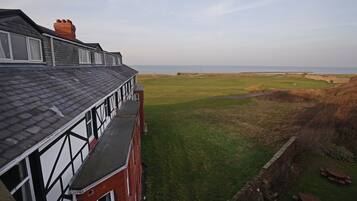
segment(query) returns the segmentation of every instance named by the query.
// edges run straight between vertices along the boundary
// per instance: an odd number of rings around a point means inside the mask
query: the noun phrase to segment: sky
[[[205,65],[304,66],[349,67],[357,67],[357,0],[206,0],[58,0],[1,0],[1,8],[17,8],[23,11],[38,24],[53,29],[53,22],[57,19],[71,19],[77,28],[77,38],[85,42],[99,42],[105,50],[122,52],[125,63],[132,65]]]

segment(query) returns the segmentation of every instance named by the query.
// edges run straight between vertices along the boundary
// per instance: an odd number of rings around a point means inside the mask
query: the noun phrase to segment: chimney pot
[[[76,39],[76,37],[75,33],[76,29],[71,20],[67,19],[68,20],[62,19],[57,19],[55,23],[54,24],[54,28],[56,33],[62,37],[72,40]]]

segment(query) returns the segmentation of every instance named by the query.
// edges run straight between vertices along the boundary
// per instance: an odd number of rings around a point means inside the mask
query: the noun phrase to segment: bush
[[[332,143],[327,145],[326,146],[324,149],[324,153],[331,157],[335,159],[344,161],[353,162],[354,160],[354,154],[343,146],[339,146],[335,144]]]

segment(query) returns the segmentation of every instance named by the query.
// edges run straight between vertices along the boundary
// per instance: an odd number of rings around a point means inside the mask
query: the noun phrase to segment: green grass
[[[255,136],[250,135],[252,125],[260,126],[264,129],[268,129],[264,123],[256,122],[257,118],[263,121],[270,117],[266,114],[261,116],[263,107],[261,102],[252,99],[242,100],[219,98],[214,97],[247,93],[252,90],[257,90],[278,88],[283,89],[306,88],[320,88],[332,86],[325,82],[308,80],[298,76],[279,76],[213,75],[191,76],[140,76],[139,80],[145,86],[145,116],[148,127],[149,133],[143,137],[142,145],[143,159],[147,167],[146,172],[146,182],[147,190],[146,195],[149,201],[166,201],[207,200],[217,201],[230,199],[249,179],[256,175],[265,162],[273,155],[275,148],[260,142]],[[237,116],[228,117],[237,119],[237,128],[232,128],[235,123],[218,114],[225,114],[229,115],[229,111],[233,111]],[[279,103],[271,106],[283,110]],[[277,115],[276,121],[285,117]],[[243,129],[238,128],[242,126],[247,126]]]
[[[291,200],[292,195],[302,192],[309,193],[313,194],[318,197],[323,201],[334,201],[338,200],[349,201],[355,201],[357,197],[357,186],[356,182],[357,176],[357,164],[355,163],[344,162],[332,159],[324,156],[314,155],[309,154],[300,159],[301,165],[304,170],[292,187],[292,189],[286,194],[282,200],[287,201]],[[351,176],[352,180],[352,184],[347,186],[338,185],[329,181],[324,177],[320,176],[319,171],[320,167],[330,167],[335,168],[346,173]]]

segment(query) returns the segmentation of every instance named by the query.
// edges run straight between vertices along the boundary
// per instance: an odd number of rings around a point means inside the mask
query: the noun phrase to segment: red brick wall
[[[140,117],[138,116],[136,125],[134,131],[133,139],[129,157],[128,167],[104,181],[84,193],[76,196],[78,201],[97,201],[101,197],[109,192],[113,190],[115,195],[115,201],[141,201],[141,194],[142,190],[141,177],[142,173],[141,160],[141,143],[140,136],[141,138],[140,125]],[[127,185],[127,177],[129,172],[129,177],[130,193],[128,196]]]
[[[140,103],[139,114],[140,112],[140,121],[142,125],[139,127],[141,127],[140,129],[142,134],[144,131],[144,91],[142,90],[140,90],[138,91],[133,92],[138,95]]]

